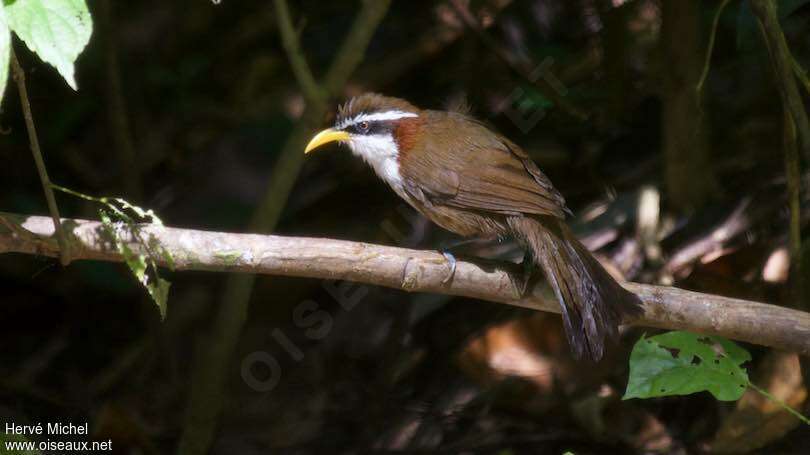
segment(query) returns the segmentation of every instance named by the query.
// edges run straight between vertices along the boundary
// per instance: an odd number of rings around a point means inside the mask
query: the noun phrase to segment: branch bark
[[[446,261],[440,253],[338,240],[213,232],[146,225],[141,228],[141,236],[154,237],[173,256],[175,269],[274,275],[347,280],[416,292],[428,292],[468,297],[549,312],[559,313],[559,305],[544,284],[537,284],[521,298],[517,294],[509,273],[520,273],[518,265],[508,263],[459,261],[454,278],[449,284],[441,284],[448,271]],[[785,350],[810,356],[810,313],[767,304],[683,290],[679,288],[627,283],[625,287],[638,295],[643,303],[642,315],[627,324],[710,334]],[[19,253],[58,257],[60,253],[59,244],[54,239],[53,223],[47,217],[0,213],[0,253]],[[67,228],[72,258],[121,262],[122,258],[113,244],[106,238],[99,222],[66,218],[62,224]],[[139,243],[132,239],[125,239],[136,252],[140,249]]]

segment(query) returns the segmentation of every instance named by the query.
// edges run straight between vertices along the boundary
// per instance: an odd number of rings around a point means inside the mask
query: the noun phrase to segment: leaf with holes
[[[73,89],[77,88],[74,76],[74,62],[88,43],[92,32],[92,21],[85,0],[3,0],[8,26],[18,35],[31,51],[35,53],[44,61],[54,66]]]
[[[623,399],[657,397],[675,395],[685,395],[707,390],[719,400],[730,401],[739,399],[749,384],[747,373],[741,365],[751,359],[750,354],[732,342],[718,337],[693,334],[688,332],[670,332],[649,338],[642,337],[635,345],[630,357],[630,372],[627,389]]]
[[[129,202],[122,198],[113,198],[112,201],[120,206],[124,210],[129,210],[136,214],[140,221],[160,226],[164,226],[162,220],[156,215],[152,209],[146,210]]]
[[[100,214],[102,225],[114,243],[130,270],[136,278],[146,289],[150,296],[157,306],[162,320],[165,319],[166,314],[170,282],[160,277],[154,255],[159,255],[166,260],[168,264],[172,266],[171,256],[159,243],[157,239],[151,238],[145,242],[139,225],[112,219],[117,215],[114,211],[101,209]],[[128,243],[128,239],[134,240],[147,254],[139,253],[133,250]]]

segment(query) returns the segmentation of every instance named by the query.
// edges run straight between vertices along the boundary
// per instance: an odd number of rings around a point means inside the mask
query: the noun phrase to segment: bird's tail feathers
[[[515,233],[532,251],[535,263],[540,266],[561,305],[565,332],[576,358],[589,358],[597,362],[605,354],[605,340],[615,341],[618,337],[618,328],[623,316],[635,313],[640,310],[640,302],[637,296],[624,289],[601,265],[579,241],[562,221],[550,218],[541,220],[527,217],[513,217],[508,222]]]

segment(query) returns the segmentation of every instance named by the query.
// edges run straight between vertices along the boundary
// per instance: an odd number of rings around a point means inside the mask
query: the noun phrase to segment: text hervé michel
[[[52,435],[89,435],[88,423],[81,424],[77,425],[72,423],[63,423],[59,422],[49,423],[43,426],[40,422],[34,425],[18,425],[12,422],[5,423],[5,433],[8,435],[41,435],[45,434]]]

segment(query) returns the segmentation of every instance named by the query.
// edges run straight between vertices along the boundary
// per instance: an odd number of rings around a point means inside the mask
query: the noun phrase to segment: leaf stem
[[[106,197],[95,197],[55,184],[51,183],[51,187],[56,190],[87,201],[97,203],[103,206],[113,214],[121,218],[128,226],[131,234],[135,239],[145,250],[152,266],[156,269],[157,265],[154,258],[159,256],[151,244],[144,239],[136,227],[138,222],[114,204],[110,202],[110,199]],[[168,268],[173,269],[172,262],[169,255]]]
[[[52,183],[50,185],[53,189],[87,201],[97,203],[105,207],[116,215],[123,219],[125,222],[133,225],[138,223],[134,219],[114,204],[110,202],[110,199],[106,197],[95,197]]]
[[[88,201],[100,203],[106,203],[100,198],[98,198],[78,192],[74,190],[64,187],[54,183],[50,183],[51,188],[64,193],[83,199]]]
[[[64,267],[70,263],[70,255],[69,246],[60,219],[58,208],[39,144],[32,112],[25,82],[25,73],[17,58],[13,48],[10,48],[10,58],[13,76],[19,91],[21,105],[28,134],[30,147],[40,179],[50,215],[53,221],[55,232],[60,249],[60,261]]]
[[[767,391],[759,387],[753,383],[749,381],[747,385],[751,388],[778,405],[801,421],[806,424],[810,426],[810,420],[806,417],[781,400],[777,398],[771,394]]]

